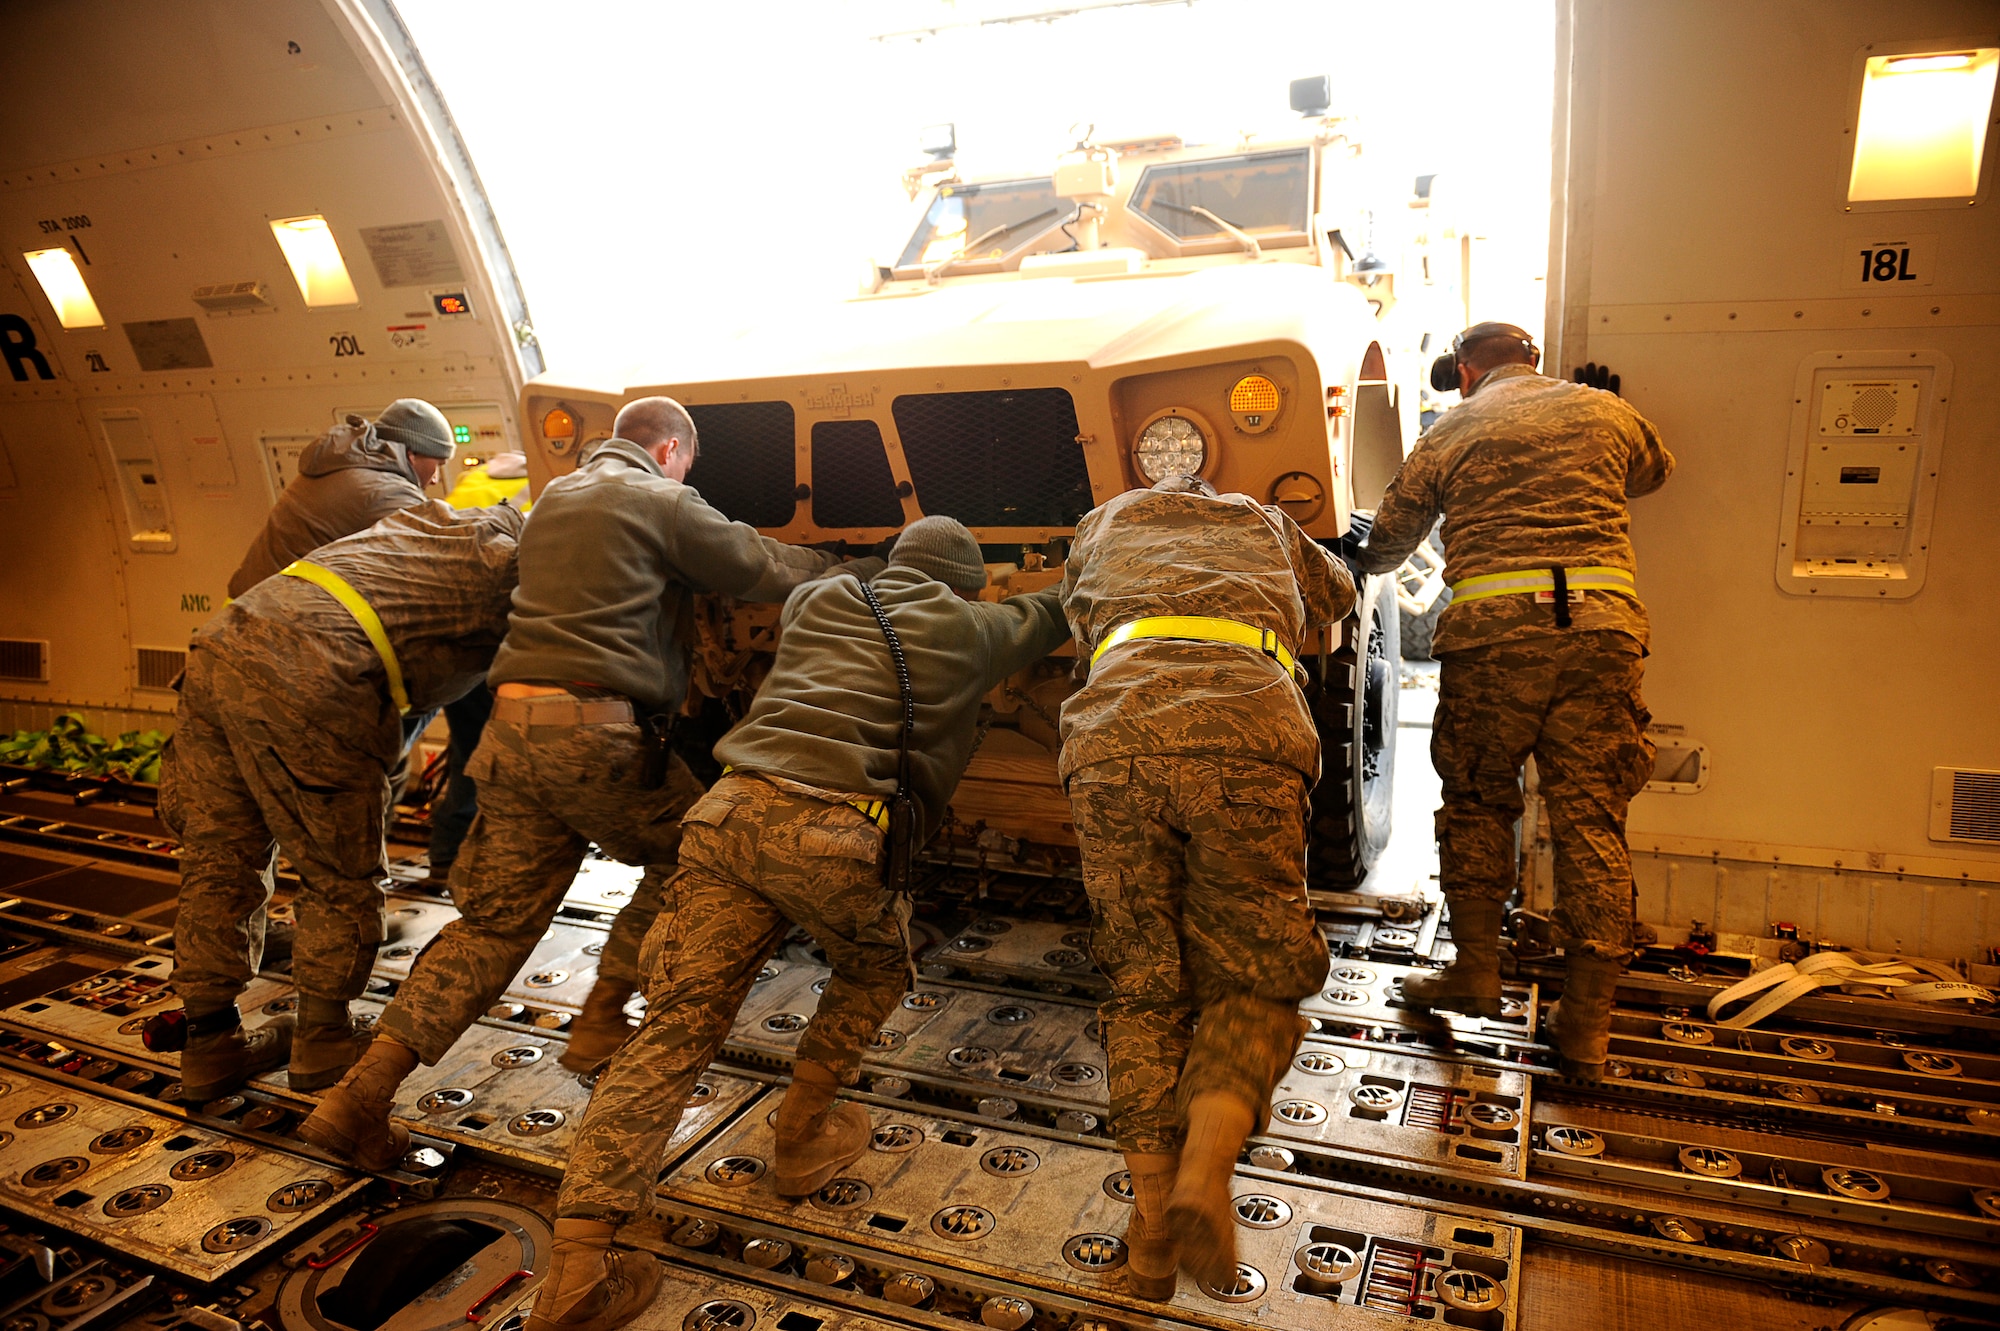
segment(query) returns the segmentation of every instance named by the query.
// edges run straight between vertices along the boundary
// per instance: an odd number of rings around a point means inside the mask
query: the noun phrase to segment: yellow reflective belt
[[[1452,584],[1454,603],[1501,595],[1547,592],[1553,594],[1555,586],[1553,574],[1547,568],[1477,576]],[[1630,571],[1609,567],[1583,567],[1565,570],[1567,588],[1571,590],[1596,589],[1622,591],[1636,593],[1636,579]]]
[[[876,799],[851,799],[844,802],[861,813],[885,832],[888,830],[889,810],[887,802]],[[726,776],[734,772],[733,766],[725,764],[722,769],[722,774]]]
[[[1218,642],[1252,648],[1276,660],[1289,674],[1297,671],[1296,658],[1279,640],[1275,632],[1224,619],[1193,616],[1162,616],[1137,619],[1121,625],[1106,636],[1091,656],[1092,667],[1104,653],[1119,645],[1135,640],[1166,639]]]
[[[379,616],[368,603],[345,579],[324,567],[300,559],[281,570],[281,575],[301,578],[325,590],[347,610],[363,630],[383,663],[390,693],[400,715],[406,715],[411,708],[396,655]]]

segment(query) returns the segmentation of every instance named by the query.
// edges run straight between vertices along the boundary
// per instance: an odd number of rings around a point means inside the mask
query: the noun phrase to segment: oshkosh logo
[[[854,408],[867,408],[873,405],[873,390],[866,390],[850,393],[845,383],[830,385],[820,392],[806,391],[807,410],[815,412],[824,412],[843,417],[848,416]]]

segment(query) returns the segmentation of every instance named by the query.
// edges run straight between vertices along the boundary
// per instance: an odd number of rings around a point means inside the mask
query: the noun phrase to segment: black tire
[[[1401,658],[1405,660],[1422,661],[1434,659],[1433,644],[1437,622],[1452,600],[1451,590],[1444,587],[1427,611],[1420,615],[1412,615],[1405,611],[1400,611]]]
[[[1312,688],[1310,701],[1322,744],[1322,778],[1313,793],[1308,855],[1308,887],[1317,890],[1348,890],[1360,884],[1385,849],[1390,836],[1401,653],[1399,615],[1392,576],[1378,574],[1362,581],[1357,609],[1341,626],[1341,644],[1326,663],[1325,680]]]

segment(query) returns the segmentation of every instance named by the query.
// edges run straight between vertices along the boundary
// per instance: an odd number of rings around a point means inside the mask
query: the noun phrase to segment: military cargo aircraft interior
[[[1546,162],[1546,248],[1498,238],[1467,175],[1383,168],[1386,131],[1348,103],[1371,44],[1269,42],[1266,103],[1222,139],[1081,123],[1038,159],[990,163],[944,118],[881,181],[889,222],[845,298],[805,293],[753,327],[597,357],[539,331],[497,201],[587,214],[601,188],[451,112],[441,1],[209,0],[0,0],[0,1331],[948,1331],[1703,1328],[1814,1331],[2000,1327],[2000,447],[2000,5],[1991,0],[1436,0],[1433,42],[1462,42],[1474,7],[1532,28],[1553,72],[1546,118],[1452,105],[1465,153]],[[1015,26],[1052,45],[1167,31],[1181,13],[1266,21],[1292,0],[914,1],[856,7],[913,61],[946,61]],[[698,172],[705,202],[760,194],[795,144],[758,143]],[[853,782],[771,760],[781,742],[875,755]],[[619,253],[671,289],[720,255]],[[642,587],[614,643],[583,626],[611,586]],[[533,189],[487,189],[478,167],[530,154]],[[590,71],[552,68],[528,102],[587,96]],[[524,52],[565,13],[506,14]],[[1596,485],[1598,540],[1557,499]],[[836,60],[789,113],[845,94]],[[1572,433],[1615,462],[1562,463]],[[566,667],[584,650],[646,669]]]

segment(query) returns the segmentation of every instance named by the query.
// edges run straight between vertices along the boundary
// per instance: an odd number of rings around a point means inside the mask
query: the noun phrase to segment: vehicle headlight
[[[1183,415],[1164,414],[1151,421],[1140,431],[1133,448],[1134,460],[1141,474],[1151,483],[1177,473],[1200,474],[1207,460],[1207,439],[1199,425]]]

